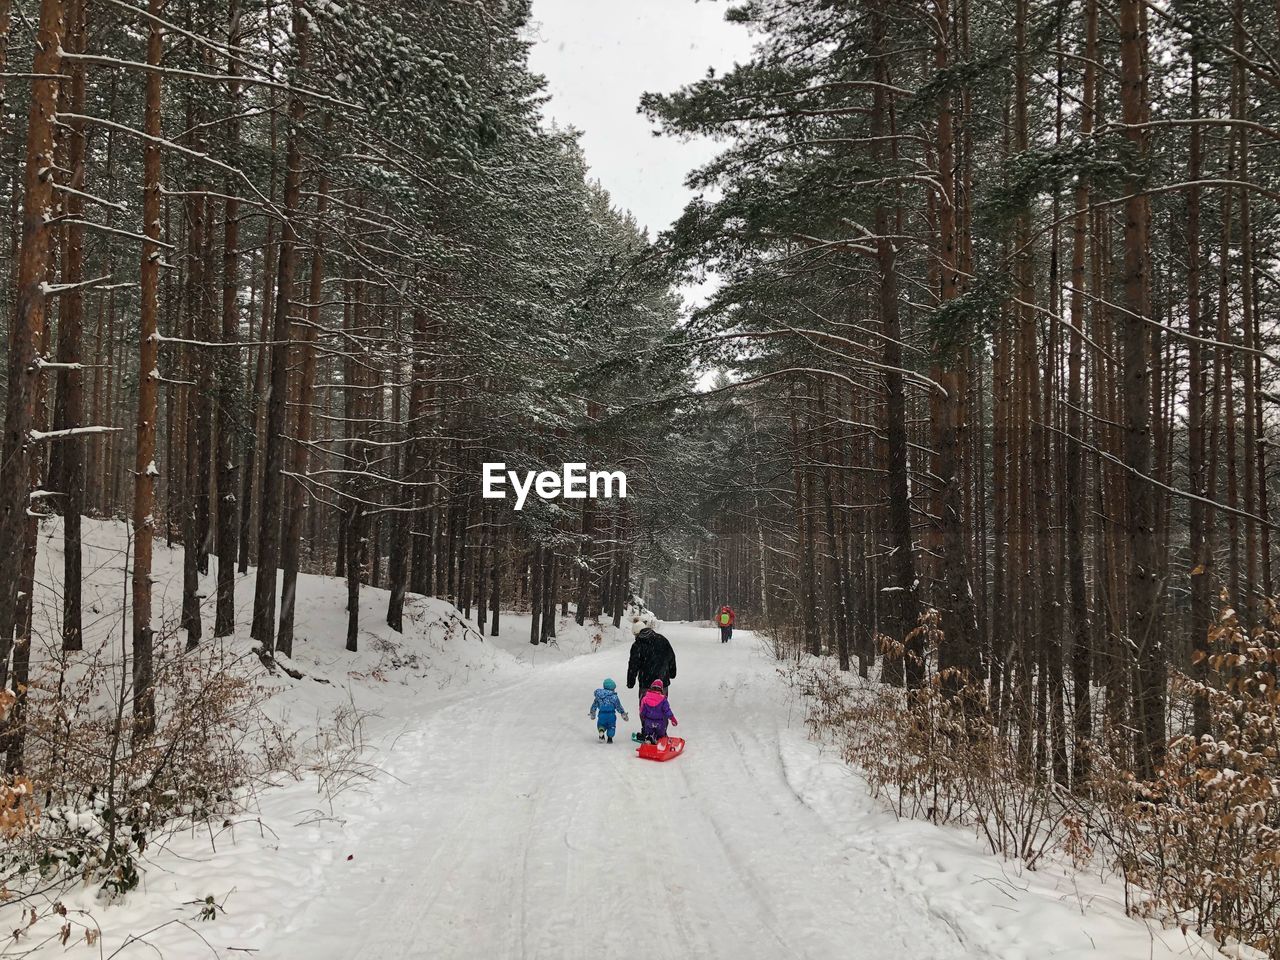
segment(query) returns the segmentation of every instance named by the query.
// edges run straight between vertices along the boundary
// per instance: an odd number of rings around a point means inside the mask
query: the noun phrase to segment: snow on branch
[[[56,295],[74,290],[97,286],[111,280],[111,274],[75,283],[61,284],[51,284],[43,281],[40,285],[40,291],[47,296]]]
[[[73,195],[97,204],[108,207],[122,213],[128,214],[128,209],[124,204],[106,199],[74,188],[67,185],[54,182],[53,189],[63,193]]]
[[[287,217],[268,196],[264,195],[243,171],[219,160],[206,153],[189,148],[162,137],[156,137],[136,128],[100,117],[74,113],[58,113],[59,120],[80,120],[133,136],[147,143],[151,143],[207,163],[235,177],[248,186],[251,191],[259,198],[264,210],[268,210],[282,221],[287,221]],[[172,249],[171,245],[153,239],[153,243]]]
[[[329,105],[359,111],[359,105],[308,88],[296,86],[247,74],[210,74],[181,68],[158,66],[139,61],[133,61],[93,54],[64,53],[64,59],[106,66],[113,66],[213,82],[255,85],[313,99]]]
[[[161,247],[171,250],[176,250],[175,246],[157,239],[151,239],[142,234],[86,220],[67,217],[59,217],[51,221],[51,225],[60,225],[73,224],[110,233],[143,242],[149,242]]]
[[[89,435],[95,435],[118,432],[123,428],[104,426],[86,426],[49,431],[31,430],[28,435],[29,439],[34,442],[48,441],[66,439]]]

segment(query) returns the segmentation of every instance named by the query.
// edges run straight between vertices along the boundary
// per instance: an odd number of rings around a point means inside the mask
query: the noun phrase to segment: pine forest
[[[749,957],[1280,956],[1280,422],[1280,4],[1252,0],[388,0],[0,0],[0,322],[6,342],[0,502],[0,955],[488,957],[591,956],[653,934],[676,957]],[[655,224],[624,205],[590,135],[555,112],[562,82],[624,102],[626,119],[683,162],[683,213]],[[646,690],[655,676],[686,758],[644,765],[613,741],[612,673],[619,717],[654,742]],[[583,46],[556,36],[561,11],[589,37],[621,30],[599,73],[556,74]],[[640,886],[586,907],[624,865],[640,868]],[[702,30],[746,52],[714,66]],[[654,634],[671,662],[646,672]],[[1008,892],[976,879],[1006,871]],[[596,472],[574,493],[572,466]]]

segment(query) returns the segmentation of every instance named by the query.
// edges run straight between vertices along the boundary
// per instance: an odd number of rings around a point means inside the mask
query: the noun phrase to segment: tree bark
[[[83,291],[75,287],[83,280],[84,255],[83,200],[79,193],[86,190],[86,132],[83,120],[69,120],[67,159],[72,192],[67,195],[63,282],[69,288],[60,300],[57,353],[58,367],[54,431],[84,427],[84,374],[80,367],[82,358],[83,318]],[[64,519],[64,545],[62,643],[65,651],[82,650],[82,552],[81,517],[85,509],[84,440],[74,437],[56,443],[51,454],[51,488],[61,493],[61,509]],[[68,23],[66,47],[74,53],[84,53],[86,38],[85,0],[72,0],[66,11]],[[70,68],[70,113],[85,114],[86,82],[84,61],[72,60]]]
[[[217,436],[217,460],[215,473],[218,499],[217,520],[217,592],[214,637],[231,636],[235,627],[235,571],[242,511],[248,508],[240,490],[239,438],[243,426],[239,413],[241,399],[240,350],[227,347],[222,349],[219,356],[216,428]],[[221,338],[222,343],[233,344],[239,342],[239,205],[235,177],[228,176],[226,186],[228,196],[224,208]],[[234,80],[228,85],[229,113],[226,130],[227,149],[232,163],[238,159],[240,127],[237,115],[241,102],[241,86]],[[228,46],[237,49],[241,39],[241,0],[230,0],[228,11]],[[229,76],[235,77],[239,68],[238,55],[228,54],[226,70]]]
[[[874,225],[879,297],[878,303],[883,339],[884,384],[886,393],[885,420],[888,512],[891,555],[890,618],[889,632],[903,641],[914,629],[919,615],[908,472],[907,412],[904,379],[900,371],[903,366],[897,268],[897,250],[893,241],[889,207],[878,199],[874,213]],[[872,132],[877,160],[887,162],[889,151],[882,145],[889,134],[886,120],[891,109],[887,92],[891,84],[886,37],[886,13],[883,0],[872,2],[872,49],[875,53],[875,86],[873,94]],[[897,669],[906,668],[903,677],[909,689],[923,685],[925,671],[923,635],[906,649],[903,664],[886,657],[881,673],[892,682],[897,682]]]
[[[316,195],[315,225],[308,291],[307,324],[299,345],[302,357],[291,467],[295,476],[288,482],[284,500],[282,561],[283,579],[281,589],[279,630],[277,636],[277,648],[284,656],[292,656],[293,648],[297,582],[300,562],[300,541],[304,514],[307,509],[307,492],[302,479],[309,471],[317,356],[314,343],[320,323],[324,273],[326,268],[324,234],[330,184],[327,168],[322,164]],[[326,117],[325,130],[331,130],[331,120]]]
[[[132,628],[134,735],[145,739],[154,729],[152,594],[151,585],[156,432],[158,371],[157,329],[159,274],[163,252],[159,242],[161,223],[161,95],[162,29],[158,21],[163,9],[163,0],[148,0],[149,24],[148,30],[147,63],[153,67],[146,75],[144,130],[149,139],[144,146],[143,248],[140,271],[141,293],[139,341],[139,368],[133,519],[134,544]]]
[[[266,396],[267,412],[260,512],[259,553],[251,634],[268,656],[275,652],[275,609],[280,542],[284,441],[289,381],[289,348],[292,337],[291,317],[297,236],[295,224],[301,201],[301,127],[307,109],[303,94],[295,92],[290,95],[289,123],[284,191],[284,221],[281,227],[281,236],[269,385]],[[293,0],[293,34],[296,50],[293,74],[298,81],[305,76],[308,65],[308,19],[300,0]]]
[[[21,244],[18,257],[16,309],[9,336],[8,388],[0,476],[0,687],[7,680],[9,656],[16,626],[21,565],[28,533],[27,512],[30,490],[31,436],[40,376],[39,342],[46,320],[46,294],[44,290],[56,204],[54,198],[54,127],[57,108],[64,22],[61,0],[42,0],[33,67],[32,92],[29,110]]]
[[[1134,701],[1136,725],[1136,772],[1142,778],[1151,778],[1163,761],[1165,748],[1165,667],[1162,640],[1158,630],[1161,597],[1154,512],[1154,488],[1149,479],[1153,455],[1150,416],[1148,262],[1147,208],[1142,193],[1144,182],[1139,168],[1129,172],[1124,207],[1124,293],[1126,312],[1121,328],[1124,424],[1125,499],[1128,511],[1130,561],[1129,590],[1131,598],[1129,636],[1136,658]],[[1119,0],[1119,16],[1122,113],[1126,138],[1132,150],[1132,163],[1141,164],[1146,156],[1143,95],[1146,52],[1140,25],[1140,0]]]
[[[1089,742],[1092,737],[1092,656],[1086,580],[1084,507],[1086,497],[1084,468],[1088,454],[1084,440],[1082,367],[1086,257],[1090,187],[1088,177],[1080,176],[1075,192],[1074,202],[1072,262],[1070,284],[1070,320],[1068,367],[1067,427],[1071,449],[1067,460],[1064,481],[1066,562],[1072,633],[1073,734],[1072,777],[1076,785],[1086,781],[1089,773]],[[1088,142],[1093,134],[1098,14],[1097,0],[1086,0],[1084,66],[1080,129],[1081,139]]]

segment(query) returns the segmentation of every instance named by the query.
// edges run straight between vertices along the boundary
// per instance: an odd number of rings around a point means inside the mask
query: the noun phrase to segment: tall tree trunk
[[[879,297],[878,307],[883,335],[884,382],[886,394],[885,419],[891,578],[890,631],[902,641],[915,628],[918,615],[908,468],[907,414],[903,368],[902,334],[897,277],[897,247],[891,236],[890,209],[878,198],[874,212],[874,225]],[[871,46],[875,59],[871,131],[877,161],[886,163],[892,153],[883,146],[890,135],[887,120],[891,109],[888,92],[891,85],[887,39],[887,15],[884,0],[873,0],[871,7]],[[919,687],[924,681],[924,640],[922,636],[905,655],[905,681],[908,687]],[[894,681],[897,668],[887,657],[881,671]]]
[[[1140,167],[1146,156],[1146,137],[1141,125],[1144,119],[1145,43],[1140,27],[1141,0],[1119,0],[1122,115],[1135,169],[1128,176],[1124,206],[1124,292],[1126,311],[1121,330],[1125,439],[1123,446],[1131,564],[1129,576],[1130,607],[1129,638],[1136,655],[1134,701],[1136,725],[1136,770],[1140,776],[1150,778],[1163,761],[1165,746],[1165,662],[1161,635],[1158,629],[1161,597],[1154,512],[1154,488],[1150,480],[1153,452],[1150,417],[1149,347],[1148,252],[1147,208],[1142,193],[1144,182]]]
[[[540,639],[543,643],[556,637],[556,608],[558,588],[558,566],[556,553],[553,546],[546,546],[543,551],[544,567],[542,578],[543,606]]]
[[[137,417],[133,520],[134,544],[132,630],[133,658],[133,702],[135,717],[135,736],[146,737],[154,729],[152,594],[151,587],[156,434],[158,361],[157,327],[159,276],[162,251],[159,241],[161,222],[161,96],[162,28],[159,22],[164,0],[148,0],[149,23],[147,62],[153,68],[146,73],[144,129],[148,139],[144,146],[143,225],[145,238],[140,268],[141,294],[139,341],[139,377]]]
[[[240,492],[239,438],[243,426],[240,415],[241,391],[240,350],[225,346],[219,353],[216,430],[217,436],[217,460],[215,473],[218,500],[217,519],[217,592],[214,637],[231,636],[235,627],[235,575],[241,514],[248,507]],[[225,345],[239,342],[239,202],[235,195],[238,185],[229,174],[226,185],[228,197],[224,205],[221,340]],[[228,86],[229,104],[225,146],[232,164],[238,159],[240,126],[237,114],[241,107],[241,87],[233,79]],[[233,50],[239,47],[242,35],[240,0],[228,0],[228,45]],[[228,53],[227,75],[236,78],[239,66],[237,54]]]
[[[324,234],[330,182],[326,166],[322,163],[316,194],[315,224],[308,291],[307,326],[301,338],[302,368],[300,377],[291,465],[294,476],[287,485],[284,500],[282,559],[283,579],[281,589],[279,630],[277,636],[277,648],[284,656],[292,656],[293,648],[297,580],[299,572],[302,524],[307,508],[307,493],[302,478],[309,473],[317,355],[314,344],[320,324],[325,262]],[[325,130],[331,130],[331,120],[326,116]]]
[[[1188,485],[1193,498],[1189,505],[1190,601],[1189,623],[1192,676],[1201,681],[1206,680],[1209,632],[1212,620],[1213,514],[1203,501],[1210,496],[1206,467],[1204,412],[1206,391],[1204,353],[1200,339],[1202,322],[1200,236],[1201,194],[1198,182],[1201,176],[1202,150],[1201,126],[1193,121],[1190,131],[1188,174],[1186,237],[1187,249],[1187,306],[1189,335],[1188,442]],[[1191,50],[1190,81],[1190,112],[1192,121],[1200,119],[1200,79],[1199,46],[1193,42]],[[1210,707],[1206,697],[1197,695],[1193,700],[1193,732],[1197,739],[1209,732]]]
[[[959,466],[964,443],[967,385],[957,348],[949,343],[934,346],[940,356],[932,376],[947,393],[934,389],[930,394],[931,418],[937,454],[937,481],[940,485],[939,512],[944,567],[944,597],[941,606],[943,643],[939,653],[939,668],[949,672],[943,677],[944,688],[954,693],[970,685],[981,675],[975,606],[968,574],[968,563],[963,523],[963,494]],[[958,237],[955,197],[956,184],[952,95],[945,86],[938,98],[936,133],[941,190],[935,192],[940,252],[940,306],[944,310],[959,296]],[[949,0],[934,0],[935,42],[935,68],[940,75],[949,69],[952,23]]]
[[[531,615],[530,644],[537,645],[543,637],[540,627],[543,607],[542,589],[543,579],[542,574],[543,568],[542,557],[543,547],[535,546],[530,555],[529,563],[531,570],[530,611]]]
[[[36,582],[35,574],[39,517],[43,511],[39,502],[31,504],[26,520],[27,527],[21,561],[15,636],[13,644],[13,668],[10,680],[15,699],[8,713],[4,741],[6,771],[12,773],[20,772],[24,768],[27,730],[26,715],[28,705]],[[37,384],[33,430],[42,431],[48,429],[47,381],[40,379]],[[35,490],[40,487],[44,468],[46,445],[34,445],[29,464],[27,489]],[[47,318],[39,333],[37,349],[40,356],[47,356],[50,350],[50,327]],[[57,274],[52,250],[47,273],[51,282]]]
[[[575,615],[575,622],[580,626],[584,624],[588,613],[592,575],[592,547],[594,540],[592,499],[584,499],[583,504],[581,531],[582,535],[579,555],[578,588]]]
[[[1071,451],[1067,459],[1064,483],[1067,571],[1072,627],[1073,748],[1073,780],[1078,784],[1088,779],[1089,740],[1092,736],[1091,674],[1092,658],[1086,582],[1084,508],[1086,496],[1084,470],[1087,454],[1084,438],[1082,366],[1086,256],[1090,186],[1088,179],[1081,175],[1076,186],[1070,290],[1071,329],[1069,335],[1067,418],[1067,430]],[[1081,139],[1087,142],[1092,138],[1098,23],[1097,0],[1086,0],[1083,92],[1081,99]]]
[[[348,524],[346,536],[346,575],[348,590],[347,608],[348,620],[346,643],[346,650],[353,652],[358,651],[358,640],[360,597],[360,583],[365,551],[367,524],[363,503],[355,502],[348,509]]]
[[[255,358],[254,371],[243,431],[243,445],[244,465],[241,479],[242,499],[237,567],[240,573],[246,573],[251,559],[255,530],[253,521],[257,514],[254,498],[255,486],[260,471],[257,463],[261,402],[259,398],[264,390],[267,350],[267,346],[258,346],[252,351]],[[272,285],[271,281],[278,244],[274,241],[273,232],[275,223],[273,218],[267,225],[262,283],[262,314],[256,341],[263,345],[269,338]],[[253,325],[252,297],[257,285],[251,285],[250,329]],[[274,176],[271,194],[274,202]],[[253,279],[258,277],[250,268]]]
[[[63,11],[61,0],[42,0],[33,67],[32,90],[28,116],[21,245],[18,258],[16,309],[9,336],[8,388],[0,476],[0,687],[8,678],[8,660],[17,624],[19,581],[28,528],[27,510],[30,490],[31,437],[40,378],[39,340],[46,321],[46,280],[56,203],[54,197],[54,129],[62,55]]]
[[[490,578],[488,568],[491,551],[491,546],[488,504],[481,504],[479,514],[479,523],[480,531],[478,536],[475,578],[476,584],[476,620],[478,632],[483,636],[488,612],[488,598],[487,591]]]
[[[251,634],[268,656],[274,653],[277,575],[280,552],[280,531],[282,495],[282,472],[289,379],[289,348],[292,336],[291,321],[297,238],[296,221],[301,202],[301,127],[307,109],[303,94],[295,92],[290,95],[284,191],[284,220],[282,224],[269,385],[266,398],[267,412],[260,512],[259,553]],[[296,51],[293,73],[298,83],[305,77],[308,65],[308,16],[299,0],[293,0],[293,34]]]
[[[208,455],[206,401],[208,359],[203,348],[193,342],[206,339],[202,321],[204,314],[203,296],[204,288],[203,254],[205,246],[205,214],[209,194],[198,188],[186,198],[187,253],[186,258],[186,319],[184,335],[190,342],[185,345],[186,369],[185,384],[185,431],[182,460],[186,474],[182,504],[182,527],[184,580],[181,625],[186,632],[188,649],[194,648],[202,635],[202,622],[200,589],[201,518],[207,499],[207,464],[202,455]],[[188,128],[201,123],[202,112],[187,110]],[[199,141],[192,140],[192,149],[199,150]],[[170,470],[177,458],[170,458]]]
[[[1017,654],[1012,665],[1016,668],[1009,692],[1017,727],[1019,763],[1028,774],[1033,767],[1034,687],[1037,636],[1033,619],[1038,615],[1033,508],[1031,502],[1035,489],[1036,454],[1032,424],[1037,418],[1040,393],[1037,368],[1034,255],[1029,204],[1023,204],[1018,213],[1015,228],[1015,287],[1018,299],[1012,311],[1016,321],[1011,372],[1013,379],[1010,462],[1014,490],[1011,504],[1010,599],[1015,598],[1013,640]],[[1015,77],[1013,134],[1015,150],[1021,155],[1029,149],[1029,89],[1031,70],[1028,32],[1029,0],[1017,0],[1015,16]]]
[[[490,615],[490,636],[495,637],[499,636],[499,625],[502,576],[502,549],[495,547],[493,559],[491,566]]]
[[[83,280],[84,256],[83,200],[80,195],[86,188],[86,137],[84,120],[68,120],[67,164],[71,174],[65,208],[68,219],[63,260],[63,282],[68,288],[59,305],[57,394],[53,430],[75,430],[84,426],[83,372],[80,367],[83,335],[83,291],[76,286]],[[51,453],[51,487],[61,494],[61,511],[64,517],[64,546],[62,644],[66,651],[82,650],[82,553],[81,516],[85,509],[84,440],[74,436],[57,443]],[[73,53],[84,53],[86,38],[85,0],[72,0],[67,9],[68,26],[66,47]],[[85,114],[86,82],[84,61],[72,60],[70,68],[71,113]]]

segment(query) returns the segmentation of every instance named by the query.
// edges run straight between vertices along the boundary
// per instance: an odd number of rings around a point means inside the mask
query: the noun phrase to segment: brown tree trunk
[[[557,636],[556,607],[558,596],[558,559],[553,546],[546,546],[543,551],[544,567],[542,578],[543,606],[540,640],[544,643]]]
[[[476,620],[478,631],[483,637],[485,629],[488,611],[487,603],[488,599],[487,593],[490,577],[488,567],[491,551],[491,546],[488,505],[481,504],[478,523],[480,528],[478,536],[475,578],[476,588]]]
[[[39,340],[46,321],[46,294],[44,290],[56,203],[54,197],[54,130],[62,52],[63,12],[61,0],[42,0],[33,66],[32,91],[29,110],[21,245],[18,257],[16,309],[9,335],[8,384],[0,477],[0,687],[5,683],[16,623],[21,565],[29,528],[27,511],[30,489],[31,437],[40,378]]]
[[[1206,468],[1206,446],[1204,432],[1204,410],[1206,393],[1204,351],[1200,341],[1202,323],[1200,238],[1201,194],[1198,184],[1201,174],[1202,137],[1200,124],[1193,122],[1190,131],[1188,178],[1186,235],[1187,251],[1187,301],[1189,344],[1188,430],[1188,485],[1193,498],[1210,497]],[[1207,676],[1208,641],[1212,618],[1213,514],[1202,499],[1192,499],[1189,506],[1190,602],[1189,625],[1190,629],[1191,675],[1202,682]],[[1192,44],[1190,72],[1190,113],[1193,121],[1200,118],[1200,72],[1198,44]],[[1206,696],[1193,698],[1193,733],[1198,738],[1209,732],[1209,705]]]
[[[1070,291],[1071,329],[1069,335],[1067,416],[1067,430],[1070,447],[1064,478],[1066,568],[1071,617],[1074,751],[1072,757],[1072,779],[1078,784],[1088,778],[1089,741],[1092,736],[1091,676],[1092,656],[1085,567],[1085,539],[1084,508],[1086,495],[1084,470],[1087,454],[1084,440],[1082,363],[1086,256],[1090,186],[1088,179],[1081,175],[1076,188]],[[1097,0],[1086,0],[1085,59],[1081,112],[1081,138],[1087,142],[1092,136],[1098,23]]]
[[[6,718],[3,740],[6,770],[11,773],[20,772],[24,768],[27,733],[26,713],[28,705],[36,582],[35,574],[39,518],[42,508],[38,502],[32,504],[26,519],[27,528],[21,561],[15,636],[13,644],[13,667],[10,683],[15,699]],[[47,429],[47,382],[42,378],[38,381],[33,429],[39,431]],[[46,447],[34,444],[29,464],[28,489],[35,489],[40,486]],[[40,331],[37,349],[40,356],[47,356],[50,349],[50,326],[46,320]],[[56,276],[56,266],[51,252],[48,273],[50,281]]]
[[[529,564],[531,569],[530,611],[531,615],[530,644],[536,645],[543,639],[540,627],[543,605],[542,591],[543,585],[543,573],[542,553],[544,548],[536,546],[531,552]]]
[[[353,652],[358,651],[358,638],[361,576],[365,552],[367,524],[363,505],[357,502],[348,507],[348,521],[346,537],[346,575],[348,590],[347,608],[348,620],[346,643],[346,650]]]
[[[284,435],[289,389],[289,348],[292,336],[291,318],[297,239],[296,220],[301,204],[301,127],[306,111],[305,98],[294,92],[290,97],[284,190],[284,219],[282,223],[274,323],[270,353],[270,379],[266,397],[267,413],[264,442],[264,458],[260,503],[259,552],[251,634],[268,656],[274,652],[275,642],[276,593],[280,552]],[[299,81],[305,76],[308,64],[308,19],[300,0],[293,0],[293,36],[296,49],[295,76]],[[351,634],[348,645],[355,642]]]
[[[491,566],[490,615],[490,636],[495,637],[499,636],[499,626],[502,574],[502,549],[495,547],[493,559]]]
[[[154,729],[155,705],[153,685],[151,584],[156,433],[158,360],[157,328],[159,275],[162,250],[158,241],[161,223],[161,95],[162,29],[158,21],[164,0],[148,0],[149,22],[147,61],[153,68],[146,75],[144,131],[149,138],[144,147],[143,226],[145,237],[140,268],[141,296],[139,340],[139,383],[138,394],[133,519],[134,543],[132,631],[133,635],[133,698],[135,718],[135,736],[146,737]]]
[[[241,514],[247,507],[240,490],[239,440],[242,428],[241,412],[240,350],[225,346],[219,353],[216,430],[217,434],[217,460],[215,473],[218,499],[217,520],[217,592],[214,637],[231,636],[235,627],[235,575]],[[239,202],[235,196],[239,184],[229,175],[226,186],[228,196],[224,208],[221,339],[224,344],[233,344],[239,341]],[[238,157],[240,127],[237,115],[241,102],[239,83],[229,83],[229,105],[226,133],[227,149],[233,163]],[[230,0],[228,14],[228,45],[238,49],[241,37],[241,0]],[[226,70],[229,76],[236,77],[239,67],[237,54],[229,54]]]
[[[964,530],[962,477],[959,470],[965,435],[967,383],[955,346],[942,343],[934,349],[943,356],[934,367],[933,377],[947,393],[935,389],[930,392],[931,419],[937,455],[937,480],[941,488],[938,503],[944,573],[941,609],[943,641],[939,654],[939,669],[947,672],[943,679],[944,688],[954,693],[976,681],[980,674],[975,605],[969,578]],[[956,187],[952,95],[945,87],[938,97],[936,134],[941,191],[935,191],[940,259],[940,307],[944,310],[959,296],[958,239],[955,194]],[[948,71],[952,28],[949,0],[934,0],[935,42],[935,68],[940,74]]]
[[[84,120],[68,120],[67,166],[71,174],[65,209],[69,221],[65,229],[65,248],[63,258],[63,283],[69,287],[59,305],[57,391],[53,430],[76,430],[84,425],[83,372],[80,368],[83,336],[83,292],[75,287],[83,280],[84,255],[83,201],[79,194],[86,188],[86,136]],[[64,650],[82,650],[82,555],[81,516],[85,509],[84,440],[74,436],[56,443],[51,455],[51,488],[61,494],[61,511],[64,517],[64,546],[62,641]],[[84,53],[86,38],[85,0],[72,0],[67,9],[68,26],[66,47],[73,53]],[[85,114],[86,84],[84,61],[72,60],[70,68],[71,113]]]
[[[879,296],[878,304],[883,338],[884,383],[886,394],[885,420],[891,577],[888,632],[901,641],[916,627],[918,608],[908,473],[907,415],[902,352],[897,269],[897,249],[893,239],[889,208],[880,200],[873,211]],[[871,126],[877,159],[884,162],[890,153],[883,145],[889,134],[887,119],[891,110],[888,93],[891,82],[886,35],[886,12],[883,0],[874,0],[871,6],[871,48],[875,55],[875,81]],[[905,654],[905,663],[895,663],[887,657],[881,669],[885,679],[898,683],[898,670],[906,667],[902,676],[908,687],[919,687],[924,681],[924,639],[922,635]]]
[[[291,469],[296,476],[288,481],[284,498],[282,561],[283,573],[277,648],[284,656],[292,656],[293,649],[297,580],[299,572],[302,525],[307,506],[307,493],[302,479],[309,471],[317,355],[314,345],[321,319],[325,262],[324,232],[330,182],[326,167],[322,163],[316,195],[315,225],[308,292],[307,326],[301,337],[302,367],[299,384]],[[325,130],[331,129],[331,121],[326,117]]]
[[[185,434],[181,454],[169,459],[169,468],[174,469],[175,460],[181,459],[186,471],[185,494],[182,501],[182,528],[184,581],[181,626],[186,631],[188,649],[194,648],[202,635],[202,622],[200,589],[201,519],[207,508],[207,435],[208,427],[206,398],[208,361],[205,348],[188,343],[183,351],[187,361],[185,381]],[[186,199],[187,253],[186,258],[186,319],[184,335],[190,341],[205,340],[203,295],[204,291],[203,257],[205,246],[205,216],[208,194],[198,190]],[[187,109],[188,128],[200,122],[201,113]],[[192,149],[199,149],[199,143],[193,140]]]
[[[256,357],[244,432],[244,464],[242,476],[242,499],[237,567],[240,573],[246,573],[251,559],[257,554],[254,545],[256,508],[254,499],[255,487],[258,477],[257,452],[260,438],[261,406],[260,398],[264,389],[268,350],[267,346],[259,346],[252,351]],[[268,223],[265,241],[264,265],[261,277],[262,302],[262,314],[256,341],[264,344],[269,338],[273,286],[271,282],[278,245],[274,239],[273,232],[275,225],[274,219]],[[275,199],[274,176],[270,195]],[[254,291],[258,288],[256,284],[251,287],[251,300]],[[249,314],[252,329],[253,309]]]
[[[1147,209],[1142,195],[1143,177],[1136,169],[1128,177],[1124,207],[1124,294],[1126,313],[1121,327],[1125,441],[1123,446],[1130,557],[1129,592],[1131,598],[1129,636],[1136,658],[1134,698],[1136,737],[1136,772],[1143,777],[1150,778],[1163,761],[1165,746],[1165,667],[1162,640],[1158,630],[1161,597],[1154,512],[1154,488],[1149,480],[1153,458],[1150,413],[1149,351],[1148,246]],[[1132,162],[1140,164],[1146,155],[1146,137],[1140,125],[1144,118],[1145,43],[1140,28],[1140,0],[1119,0],[1119,17],[1122,109],[1126,137],[1133,151]]]

